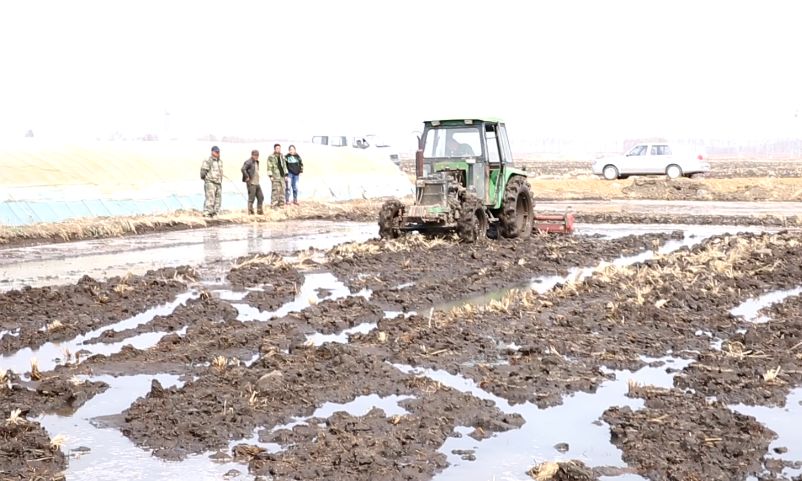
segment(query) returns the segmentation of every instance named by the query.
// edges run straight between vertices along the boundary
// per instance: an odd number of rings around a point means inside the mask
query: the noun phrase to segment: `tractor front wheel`
[[[534,216],[533,207],[534,203],[529,185],[525,177],[516,176],[510,179],[505,190],[504,197],[502,204],[502,210],[499,216],[500,224],[500,231],[502,236],[510,238],[525,238],[530,236],[533,228],[533,220]]]
[[[400,229],[404,206],[400,201],[393,199],[384,203],[379,213],[378,221],[379,227],[379,236],[383,239],[392,239],[397,238],[402,234]]]
[[[486,238],[489,222],[485,207],[481,201],[474,196],[468,196],[462,203],[461,215],[457,225],[458,236],[463,242],[472,243]]]

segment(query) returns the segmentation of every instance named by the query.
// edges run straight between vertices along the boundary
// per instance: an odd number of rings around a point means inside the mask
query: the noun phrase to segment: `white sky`
[[[404,135],[419,128],[423,118],[465,115],[496,115],[506,119],[514,142],[551,136],[587,139],[628,138],[647,135],[746,138],[802,136],[802,121],[794,116],[802,107],[801,5],[797,2],[687,1],[433,1],[129,1],[6,1],[0,3],[0,58],[4,70],[0,84],[0,136],[21,136],[30,128],[40,136],[105,137],[116,130],[128,135],[163,134],[167,115],[171,135],[293,136],[350,129]]]

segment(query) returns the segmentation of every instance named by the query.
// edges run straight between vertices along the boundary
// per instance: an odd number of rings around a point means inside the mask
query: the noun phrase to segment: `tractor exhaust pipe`
[[[415,155],[415,168],[416,178],[423,177],[423,162],[424,158],[423,151],[423,147],[421,142],[421,138],[419,135],[418,140],[418,148]]]

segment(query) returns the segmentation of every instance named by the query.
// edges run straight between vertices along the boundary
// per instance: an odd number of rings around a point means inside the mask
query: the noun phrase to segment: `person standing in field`
[[[220,156],[220,149],[216,146],[212,146],[209,158],[204,160],[201,165],[200,174],[201,179],[204,180],[204,188],[205,198],[203,212],[204,217],[210,218],[219,214],[221,206],[222,194],[223,166]]]
[[[259,150],[252,150],[251,157],[245,161],[241,169],[243,182],[246,183],[248,195],[248,205],[247,203],[248,214],[253,215],[254,211],[253,205],[255,199],[257,205],[256,214],[263,214],[263,204],[264,196],[260,185],[259,170]]]
[[[289,145],[289,151],[286,157],[286,162],[288,174],[289,174],[285,188],[285,200],[288,205],[290,201],[290,188],[293,199],[292,203],[296,205],[298,204],[298,182],[300,174],[303,173],[303,163],[301,157],[297,153],[294,145]]]
[[[274,144],[274,152],[268,158],[268,163],[267,167],[269,176],[271,180],[271,207],[280,207],[285,205],[285,185],[287,174],[287,166],[285,157],[281,153],[281,144]]]

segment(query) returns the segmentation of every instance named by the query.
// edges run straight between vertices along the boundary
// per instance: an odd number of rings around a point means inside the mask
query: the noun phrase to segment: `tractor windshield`
[[[452,126],[442,126],[429,129],[426,134],[424,150],[424,158],[456,158],[475,157],[482,156],[481,139],[479,127]]]

